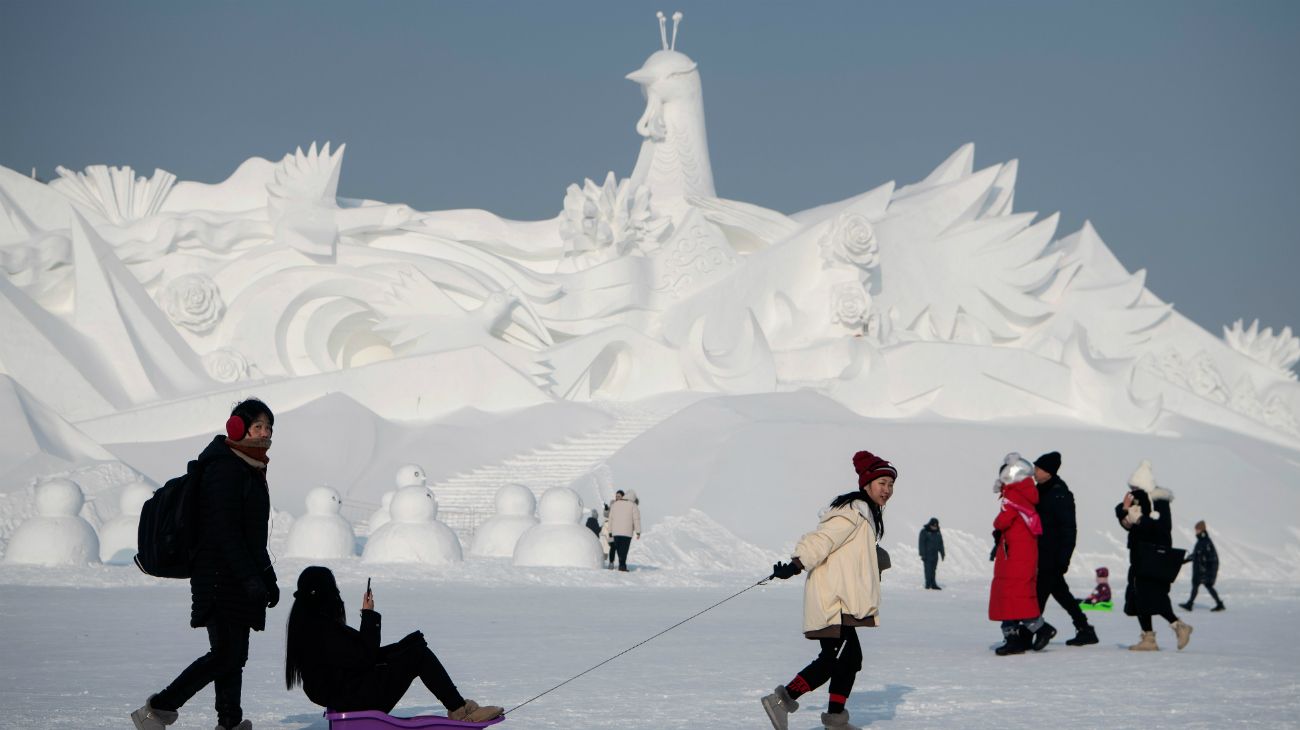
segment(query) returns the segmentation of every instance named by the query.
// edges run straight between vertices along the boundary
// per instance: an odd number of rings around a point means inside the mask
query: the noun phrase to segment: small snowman
[[[139,520],[142,506],[153,494],[153,489],[140,482],[134,482],[125,486],[119,497],[119,515],[103,526],[99,533],[100,557],[104,563],[112,565],[132,565],[137,551]]]
[[[349,557],[355,554],[355,541],[352,525],[339,514],[342,504],[341,498],[336,490],[328,487],[316,487],[309,491],[305,500],[307,514],[293,522],[289,532],[286,550],[286,557],[329,559]]]
[[[582,501],[576,492],[566,487],[553,487],[542,495],[538,508],[540,522],[520,537],[513,553],[513,564],[522,567],[571,567],[597,569],[601,566],[601,546],[596,536],[581,523],[583,512]]]
[[[70,480],[62,478],[52,478],[44,481],[36,488],[37,515],[24,522],[12,535],[5,551],[5,562],[53,566],[58,565],[81,565],[99,562],[99,541],[92,526],[78,515],[84,501],[84,496],[79,486]]]
[[[537,501],[531,490],[521,484],[508,484],[497,490],[495,497],[495,514],[476,529],[470,551],[471,555],[489,557],[511,557],[519,538],[531,528],[538,524],[538,520],[534,515]]]
[[[368,535],[374,535],[380,527],[390,521],[391,517],[390,509],[392,500],[398,489],[409,486],[427,486],[427,480],[425,471],[420,465],[411,463],[400,466],[395,474],[396,489],[385,492],[381,499],[381,506],[371,516],[367,524]]]
[[[398,490],[391,502],[391,520],[369,537],[363,552],[362,561],[372,563],[420,563],[434,565],[452,564],[463,561],[462,547],[456,535],[448,526],[436,520],[437,504],[433,495],[425,486],[405,486]]]

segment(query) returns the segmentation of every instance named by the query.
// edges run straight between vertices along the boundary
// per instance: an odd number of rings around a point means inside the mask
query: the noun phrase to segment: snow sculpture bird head
[[[662,48],[649,56],[640,68],[625,77],[639,84],[647,101],[646,109],[636,125],[637,132],[645,139],[631,179],[632,186],[648,184],[655,199],[694,195],[711,197],[715,195],[708,154],[704,120],[701,80],[696,63],[686,55],[675,50],[676,34],[683,13],[675,12],[671,44],[667,34],[664,14],[660,11],[659,17]]]

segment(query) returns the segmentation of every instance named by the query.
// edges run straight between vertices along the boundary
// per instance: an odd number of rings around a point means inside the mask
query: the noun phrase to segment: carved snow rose
[[[832,321],[854,329],[860,327],[866,322],[868,312],[870,308],[870,298],[860,285],[851,282],[836,285],[831,289],[832,305]]]
[[[204,366],[209,375],[215,380],[222,383],[233,383],[249,378],[250,366],[246,358],[239,352],[230,348],[220,348],[205,355],[202,360]]]
[[[822,255],[828,264],[843,262],[865,269],[875,268],[879,263],[879,250],[873,227],[865,217],[851,213],[844,213],[837,218],[821,241]]]
[[[220,319],[224,312],[224,305],[218,286],[208,275],[195,273],[180,276],[165,284],[158,294],[159,303],[172,323],[196,333],[203,333],[212,329]]]

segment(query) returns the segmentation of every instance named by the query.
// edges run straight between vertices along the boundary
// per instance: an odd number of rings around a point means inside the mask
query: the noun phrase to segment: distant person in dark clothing
[[[924,566],[926,589],[941,590],[936,581],[936,570],[939,561],[945,558],[944,542],[937,517],[932,517],[926,525],[921,529],[918,540],[918,550]]]
[[[1202,584],[1214,599],[1216,604],[1210,611],[1224,611],[1225,607],[1214,587],[1217,578],[1218,562],[1217,550],[1209,536],[1204,521],[1198,521],[1195,525],[1197,540],[1191,556],[1187,557],[1184,562],[1193,562],[1191,594],[1187,602],[1179,605],[1186,610],[1191,611],[1199,588]]]
[[[601,530],[600,522],[597,520],[595,508],[588,511],[588,517],[585,523],[586,527],[599,537]]]
[[[1067,485],[1058,475],[1061,464],[1061,455],[1054,451],[1042,455],[1034,463],[1034,477],[1039,493],[1038,513],[1042,522],[1042,534],[1039,539],[1039,555],[1037,585],[1037,594],[1040,610],[1045,610],[1049,595],[1069,614],[1076,631],[1076,636],[1064,642],[1070,646],[1080,646],[1099,643],[1098,637],[1071,592],[1065,579],[1076,544],[1077,532],[1075,501]]]
[[[242,673],[248,654],[250,631],[264,631],[266,609],[278,604],[279,591],[267,547],[270,507],[266,473],[274,420],[273,412],[261,400],[249,399],[236,405],[226,423],[225,434],[216,436],[197,459],[201,466],[197,488],[198,540],[190,581],[192,598],[191,627],[207,629],[211,650],[188,666],[167,688],[149,698],[131,717],[138,730],[158,730],[177,721],[179,708],[209,683],[214,685],[219,730],[249,730],[252,724],[243,718],[241,703]]]
[[[1093,592],[1082,603],[1093,605],[1112,602],[1112,592],[1109,583],[1109,571],[1107,567],[1103,566],[1096,569],[1096,585]]]
[[[502,715],[502,707],[480,705],[462,697],[438,658],[429,647],[422,633],[416,630],[395,644],[380,646],[381,615],[374,610],[373,596],[369,588],[363,596],[359,631],[347,625],[344,605],[333,574],[327,567],[309,566],[300,574],[288,623],[285,668],[286,687],[291,690],[300,682],[306,695],[313,703],[335,711],[355,711],[376,710],[388,713],[398,704],[417,676],[446,709],[450,719],[465,722],[485,722]]]

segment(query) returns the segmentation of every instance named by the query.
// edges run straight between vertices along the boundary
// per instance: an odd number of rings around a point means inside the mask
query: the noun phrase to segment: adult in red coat
[[[1027,648],[1042,649],[1056,632],[1042,620],[1037,597],[1038,538],[1042,533],[1041,521],[1037,512],[1038,492],[1033,476],[1033,467],[1017,453],[1011,453],[1004,461],[996,486],[1001,498],[1001,508],[993,523],[995,540],[993,556],[994,574],[990,590],[989,619],[1001,622],[1005,643],[995,650],[1000,655],[1023,653]]]

